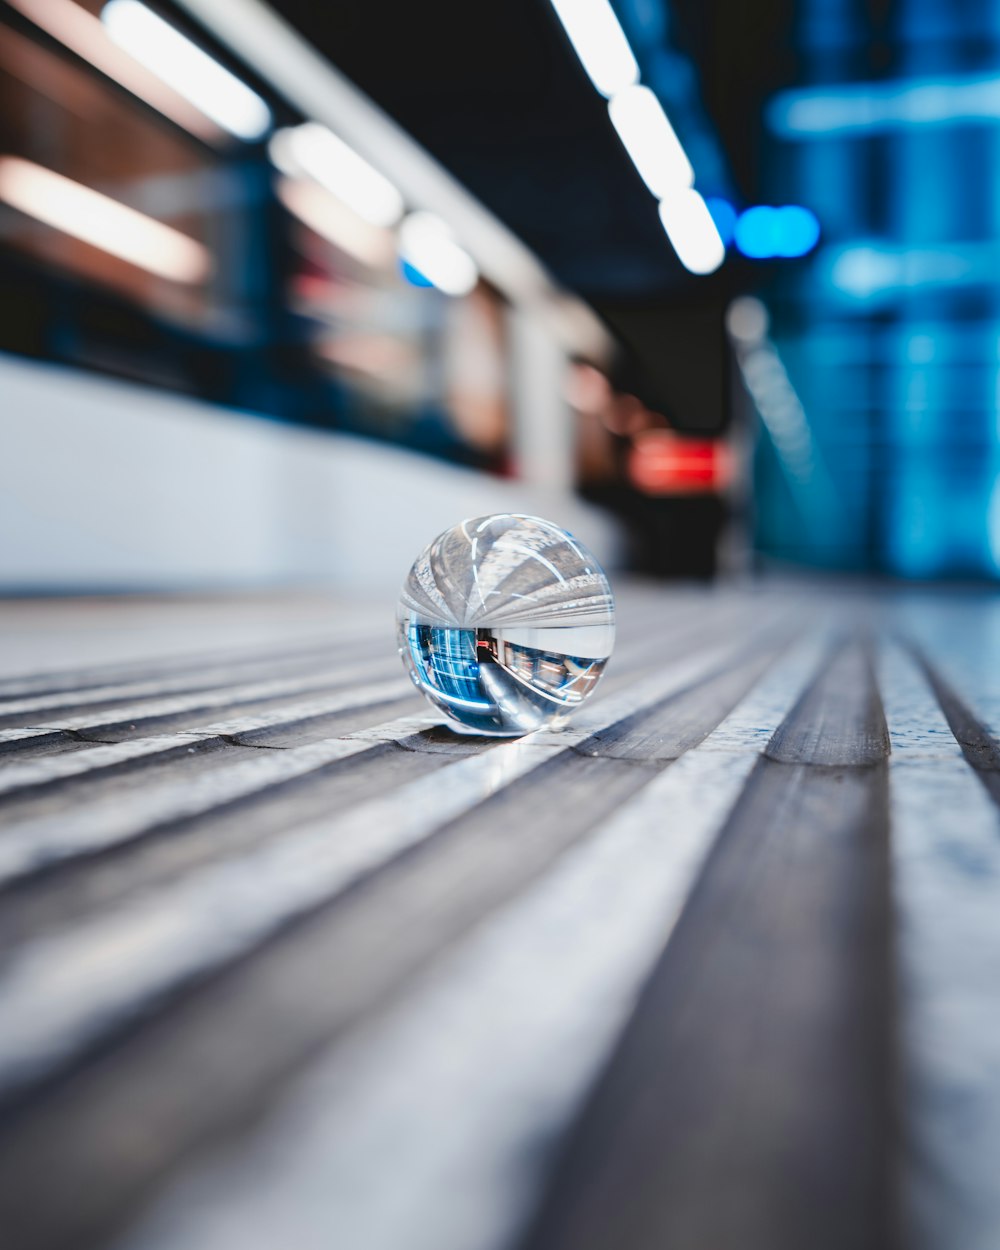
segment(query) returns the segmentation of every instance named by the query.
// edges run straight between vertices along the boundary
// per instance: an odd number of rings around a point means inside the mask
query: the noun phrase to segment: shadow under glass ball
[[[543,519],[509,513],[466,520],[437,537],[417,558],[403,586],[398,611],[399,650],[413,681],[457,732],[495,736],[516,736],[559,724],[593,692],[611,654],[614,640],[614,601],[608,581],[593,555],[566,531]]]

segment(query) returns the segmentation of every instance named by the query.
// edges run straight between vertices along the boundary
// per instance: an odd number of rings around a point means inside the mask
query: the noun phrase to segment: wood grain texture
[[[39,1206],[36,1195],[45,1175],[38,1165],[44,1152],[66,1180],[63,1204],[45,1209],[37,1245],[69,1245],[85,1229],[120,1220],[186,1153],[232,1135],[276,1103],[302,1063],[360,1020],[378,1020],[378,1006],[400,991],[436,953],[461,946],[460,935],[476,930],[485,915],[514,906],[521,892],[548,894],[549,868],[615,810],[597,858],[584,857],[586,875],[605,881],[614,862],[621,882],[601,919],[580,912],[571,968],[546,974],[540,986],[595,972],[611,950],[626,960],[643,957],[630,925],[636,909],[615,894],[638,889],[648,925],[660,927],[653,882],[669,895],[677,873],[704,844],[694,837],[690,849],[665,845],[660,876],[634,873],[635,859],[661,801],[672,811],[691,786],[683,780],[660,800],[653,794],[639,807],[653,777],[667,772],[609,759],[611,785],[584,784],[556,823],[545,793],[561,794],[566,772],[586,778],[591,761],[571,750],[560,752],[439,832],[417,852],[396,861],[225,978],[208,983],[161,1021],[148,1023],[127,1047],[96,1058],[71,1084],[25,1110],[0,1139],[0,1177],[11,1176],[11,1185],[0,1184],[0,1212],[8,1223]],[[807,659],[805,670],[779,673],[752,706],[711,733],[700,764],[711,781],[712,802],[697,805],[703,840],[712,836],[715,820],[755,758],[754,737],[782,703],[795,698],[804,672],[816,661]],[[698,688],[682,670],[677,679],[688,688],[657,703],[661,716],[676,723],[678,701],[696,716]],[[509,1000],[510,990],[481,993],[473,974],[474,1013],[479,1020],[485,1002]],[[529,966],[538,955],[527,923],[518,941]],[[132,1149],[135,1118],[144,1126],[145,1149]],[[627,687],[616,707],[627,714],[635,703]],[[619,938],[613,944],[608,923],[616,915]],[[480,1063],[470,1042],[465,1046],[473,1067]],[[534,1070],[551,1082],[545,1060]]]
[[[526,1246],[535,1248],[665,1245],[678,1248],[883,1247],[890,1242],[890,1003],[886,743],[881,707],[867,663],[844,649],[833,658],[775,735],[721,834],[701,880],[565,1157]]]
[[[862,767],[883,762],[889,754],[889,738],[867,651],[861,643],[848,641],[833,652],[818,679],[804,695],[801,704],[775,734],[766,751],[767,758],[780,763],[820,765],[835,767]]]
[[[1000,744],[994,736],[920,648],[914,647],[910,650],[919,665],[938,702],[950,729],[960,747],[965,758],[995,802],[1000,803]]]
[[[636,585],[619,593],[619,648],[598,693],[564,728],[509,742],[453,735],[413,693],[394,655],[390,610],[279,596],[252,605],[209,601],[16,605],[13,644],[0,651],[0,1228],[4,1250],[252,1250],[295,1249],[424,1250],[784,1250],[994,1250],[999,1243],[1000,1057],[995,988],[1000,971],[1000,837],[996,615],[987,601],[771,589],[668,590]],[[104,632],[128,640],[116,658]]]
[[[968,745],[954,738],[948,720],[959,721],[954,706],[947,716],[923,666],[890,642],[880,656],[880,674],[893,750],[890,768],[890,800],[893,829],[893,894],[897,928],[895,958],[899,1005],[901,1153],[898,1162],[903,1245],[923,1250],[945,1245],[956,1250],[985,1250],[996,1243],[1000,1220],[1000,1189],[996,1182],[997,1145],[1000,1141],[1000,1017],[996,989],[1000,981],[1000,915],[996,906],[1000,875],[1000,814],[980,770],[968,767]]]

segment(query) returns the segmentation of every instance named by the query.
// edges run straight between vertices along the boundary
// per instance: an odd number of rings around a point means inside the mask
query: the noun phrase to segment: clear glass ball
[[[593,692],[612,652],[614,640],[614,600],[608,580],[594,556],[571,535],[549,521],[525,515],[499,514],[466,520],[440,535],[418,556],[403,585],[398,610],[399,651],[414,682],[455,731],[479,735],[516,736],[559,724]]]

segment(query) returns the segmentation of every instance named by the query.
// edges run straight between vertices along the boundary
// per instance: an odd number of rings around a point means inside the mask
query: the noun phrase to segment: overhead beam
[[[513,302],[541,316],[567,351],[603,360],[609,354],[613,340],[588,305],[559,287],[530,250],[476,199],[415,140],[355,86],[314,47],[261,0],[177,0],[199,23],[304,115],[327,125],[400,188],[410,207],[429,210],[446,220],[479,266],[481,273]]]

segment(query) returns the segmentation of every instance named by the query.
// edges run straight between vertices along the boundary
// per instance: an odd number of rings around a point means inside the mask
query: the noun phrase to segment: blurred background
[[[996,579],[1000,562],[1000,2],[984,0],[506,0],[501,4],[280,0],[8,0],[0,5],[0,588],[9,593],[324,584],[380,591],[397,584],[419,546],[460,517],[505,509],[542,513],[576,531],[612,566],[659,577],[710,577],[792,566],[920,579]]]

